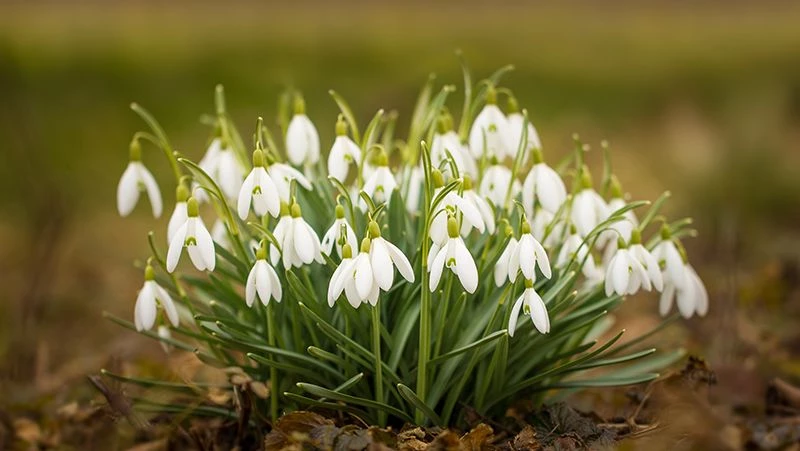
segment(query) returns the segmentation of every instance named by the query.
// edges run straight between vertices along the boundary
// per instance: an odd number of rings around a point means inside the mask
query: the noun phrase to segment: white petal
[[[465,201],[462,197],[455,195],[454,198],[455,204],[463,215],[463,220],[471,224],[473,228],[477,229],[480,233],[484,232],[486,227],[480,212],[477,207],[470,203]]]
[[[210,271],[213,271],[215,267],[215,249],[213,240],[209,232],[201,220],[198,219],[196,230],[197,238],[197,246],[199,249],[206,268]]]
[[[130,214],[134,208],[139,198],[138,180],[137,171],[133,162],[127,166],[120,179],[117,189],[117,204],[119,214],[124,217]]]
[[[360,253],[356,260],[355,281],[357,292],[361,300],[365,300],[372,290],[373,285],[375,284],[374,279],[373,270],[371,266],[368,254],[364,253]]]
[[[175,235],[180,226],[184,224],[188,218],[187,209],[187,202],[177,202],[174,209],[173,213],[170,218],[168,225],[168,243],[172,241],[172,239]]]
[[[138,174],[141,181],[144,185],[151,203],[153,215],[157,218],[161,216],[163,207],[162,200],[159,188],[155,179],[148,169],[143,164],[139,163],[137,165]]]
[[[550,332],[550,322],[548,313],[545,304],[539,295],[531,288],[527,289],[525,294],[527,298],[529,308],[532,321],[539,332],[545,334]]]
[[[525,295],[519,296],[512,308],[512,310],[509,319],[508,328],[508,333],[510,337],[513,337],[515,332],[518,319]]]
[[[248,307],[252,307],[254,301],[256,296],[256,285],[257,267],[257,263],[250,271],[248,275],[245,287],[245,297],[246,303]]]
[[[256,290],[263,305],[268,305],[271,297],[272,288],[271,285],[271,279],[267,269],[267,264],[265,260],[260,260],[255,263],[256,273]]]
[[[671,283],[665,285],[664,289],[660,297],[659,306],[659,312],[661,316],[666,316],[669,312],[672,306],[673,301],[675,296],[675,286]]]
[[[294,248],[297,255],[303,263],[308,264],[314,261],[315,256],[314,252],[313,239],[305,223],[302,218],[293,218],[293,238]]]
[[[168,272],[172,273],[176,267],[181,255],[182,250],[184,246],[188,224],[188,220],[180,227],[179,227],[169,245],[166,263]]]
[[[429,289],[432,293],[435,291],[439,284],[444,267],[447,253],[447,247],[442,247],[444,248],[439,249],[433,260],[431,265],[429,265],[430,270]]]
[[[155,295],[151,281],[147,281],[143,286],[138,295],[135,308],[139,323],[143,330],[150,330],[156,322],[157,310]]]
[[[337,241],[341,222],[337,218],[332,225],[326,232],[321,242],[321,251],[326,255],[330,256],[333,248],[334,243]]]
[[[474,293],[478,285],[478,273],[476,265],[472,256],[469,252],[464,243],[460,238],[454,238],[456,245],[456,269],[460,282],[467,292]]]
[[[270,280],[270,284],[272,292],[272,296],[277,302],[281,302],[282,296],[282,288],[277,274],[273,267],[269,265],[266,265],[267,270]]]
[[[361,304],[361,298],[356,287],[355,279],[352,274],[348,273],[349,274],[346,278],[344,287],[345,295],[348,301],[353,308],[358,308]],[[355,260],[352,265],[355,266]]]
[[[534,251],[532,234],[524,234],[520,239],[518,249],[519,257],[519,265],[525,278],[532,280],[535,279],[535,267],[536,257]]]
[[[391,259],[385,244],[385,240],[381,238],[371,240],[370,256],[375,280],[378,286],[385,291],[389,290],[393,284],[394,270]]]
[[[155,291],[156,297],[163,307],[167,317],[171,324],[175,327],[179,327],[179,319],[178,312],[174,303],[167,291],[153,281],[153,286]]]
[[[253,190],[256,178],[255,171],[251,171],[245,179],[239,192],[237,206],[237,212],[239,216],[243,221],[247,219],[248,216],[253,195]]]
[[[390,257],[392,261],[403,278],[405,278],[408,282],[412,283],[415,281],[415,277],[413,269],[408,259],[397,246],[387,240],[383,240],[385,244]]]
[[[700,317],[705,316],[708,310],[709,297],[705,286],[699,276],[691,266],[687,264],[687,272],[693,281],[695,300],[695,311]]]

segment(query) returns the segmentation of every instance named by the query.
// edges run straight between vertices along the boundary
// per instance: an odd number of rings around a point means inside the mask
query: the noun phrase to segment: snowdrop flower
[[[235,199],[239,193],[244,175],[244,170],[235,153],[221,138],[214,138],[208,149],[206,154],[201,160],[199,165],[219,186],[224,196],[229,199]]]
[[[274,183],[281,201],[288,203],[291,199],[291,181],[296,181],[300,186],[309,191],[313,189],[311,182],[299,171],[289,165],[282,163],[271,163],[267,169],[267,171]]]
[[[460,174],[468,174],[473,176],[477,176],[477,167],[473,158],[466,147],[462,145],[459,137],[453,128],[452,117],[448,114],[440,116],[437,133],[434,134],[431,144],[430,154],[432,163],[434,167],[443,167],[442,170],[446,172],[450,172],[450,166],[446,161],[448,160],[447,151],[449,151]]]
[[[516,329],[517,322],[521,308],[525,315],[529,315],[537,330],[542,334],[546,334],[550,332],[550,322],[547,310],[543,300],[533,287],[533,281],[529,279],[525,279],[525,289],[523,293],[516,301],[512,309],[508,325],[508,333],[512,338]]]
[[[325,234],[321,243],[321,251],[326,255],[330,256],[335,243],[337,254],[342,258],[342,243],[339,242],[339,238],[343,228],[345,229],[346,243],[357,243],[357,238],[352,228],[345,218],[345,211],[342,205],[336,204],[335,213],[336,218],[331,226]]]
[[[541,244],[532,235],[530,225],[526,218],[522,222],[520,238],[508,262],[510,282],[515,282],[518,270],[521,270],[526,279],[536,280],[536,276],[535,267],[538,265],[540,271],[547,279],[551,278],[552,273],[548,256]]]
[[[305,113],[305,103],[301,96],[295,98],[294,111],[294,115],[289,124],[286,133],[286,149],[289,161],[296,166],[304,165],[309,166],[315,164],[319,160],[320,154],[320,144],[318,132],[314,125]]]
[[[406,203],[406,209],[409,214],[419,214],[419,207],[421,200],[422,188],[424,184],[424,172],[420,166],[416,166],[407,171],[403,191],[404,198]]]
[[[641,231],[636,227],[631,234],[629,250],[630,254],[645,268],[648,278],[655,289],[659,292],[663,290],[663,280],[661,270],[658,261],[641,243]]]
[[[512,155],[519,151],[522,144],[523,135],[526,119],[524,115],[520,113],[518,104],[516,98],[510,96],[508,103],[509,114],[507,117],[508,126],[507,130],[508,134],[507,142],[509,146],[509,154]],[[527,121],[527,140],[525,148],[521,150],[525,153],[523,162],[527,160],[528,152],[533,150],[542,148],[541,142],[536,129],[530,121]]]
[[[662,240],[653,248],[652,255],[661,269],[664,282],[673,285],[678,288],[685,288],[688,280],[685,276],[684,259],[675,243],[671,238],[670,232],[667,226],[664,226],[661,231],[661,236]]]
[[[445,244],[440,247],[436,245],[432,246],[431,253],[437,251],[430,266],[430,273],[429,288],[431,292],[436,290],[440,282],[443,271],[446,266],[449,269],[458,277],[459,281],[465,290],[470,294],[474,293],[478,285],[478,274],[475,262],[459,233],[459,227],[455,218],[451,215],[448,219],[447,227],[449,238]]]
[[[651,282],[647,271],[640,261],[633,255],[627,247],[626,243],[619,238],[618,249],[608,266],[605,281],[605,293],[608,297],[615,293],[621,296],[634,294],[642,288],[649,292],[652,288]]]
[[[520,183],[516,180],[512,180],[512,173],[510,169],[504,165],[498,164],[496,159],[493,164],[485,170],[480,186],[480,194],[491,201],[496,206],[501,207],[505,206],[506,198],[510,199],[516,197],[520,190]],[[509,186],[512,192],[509,195]]]
[[[545,246],[550,247],[556,246],[563,235],[565,224],[562,220],[553,223],[556,219],[555,215],[536,204],[534,207],[534,213],[530,220],[533,236]],[[549,226],[551,228],[550,233],[546,234]]]
[[[358,294],[355,284],[355,267],[356,261],[352,256],[352,249],[349,243],[345,243],[341,249],[342,260],[332,275],[329,285],[327,295],[328,304],[331,308],[344,291],[347,300],[354,309],[360,306],[362,299]]]
[[[397,187],[397,183],[391,171],[388,166],[388,158],[383,150],[381,150],[375,160],[375,169],[368,177],[363,187],[363,191],[366,192],[376,205],[384,203],[389,203],[393,192]],[[367,205],[365,201],[361,199],[359,204],[363,212],[367,210]]]
[[[280,199],[277,188],[270,175],[266,170],[264,166],[264,156],[262,150],[256,149],[253,153],[253,168],[243,182],[239,192],[237,206],[237,212],[240,218],[244,221],[249,215],[251,204],[256,214],[260,217],[267,213],[276,218],[280,212]]]
[[[515,252],[518,245],[518,241],[513,235],[513,230],[508,224],[505,229],[506,236],[510,237],[508,243],[499,257],[494,269],[494,279],[497,287],[503,286],[506,280],[512,280],[512,277],[509,272],[510,261]]]
[[[556,260],[556,266],[564,268],[573,260],[581,267],[582,272],[586,277],[591,279],[595,278],[600,271],[592,255],[590,254],[588,245],[584,243],[584,239],[578,235],[574,227],[572,227],[570,235],[565,240],[560,250]]]
[[[211,228],[211,235],[212,239],[216,244],[225,249],[230,249],[230,244],[227,227],[224,221],[220,218],[217,218]]]
[[[431,212],[433,216],[429,234],[433,242],[441,247],[448,239],[448,216],[452,214],[462,213],[462,225],[460,230],[465,231],[464,235],[474,228],[483,233],[486,227],[481,213],[476,205],[468,202],[454,190],[446,194],[444,197]],[[443,176],[441,172],[436,169],[432,171],[432,180],[435,187],[433,198],[434,199],[438,196],[442,189],[443,181]]]
[[[628,210],[622,215],[623,219],[615,222],[610,225],[608,230],[602,232],[597,242],[597,246],[601,248],[605,247],[604,261],[609,261],[616,251],[617,237],[621,237],[624,241],[630,241],[632,233],[639,223],[637,218],[633,210]],[[611,198],[607,205],[607,210],[610,218],[617,211],[626,206],[627,202],[625,201],[623,192],[620,184],[616,176],[611,175]]]
[[[571,221],[575,225],[578,232],[582,237],[586,237],[598,224],[609,217],[608,207],[602,198],[592,187],[591,175],[585,166],[582,170],[581,181],[582,189],[575,195],[571,209]]]
[[[154,177],[141,161],[141,148],[138,140],[134,139],[130,145],[130,158],[129,163],[122,175],[119,182],[117,190],[117,205],[120,216],[124,217],[129,215],[135,207],[138,201],[141,191],[145,191],[150,201],[153,215],[157,218],[161,215],[163,206],[160,191]]]
[[[484,156],[489,157],[494,156],[501,160],[507,156],[513,156],[513,151],[509,151],[509,147],[506,141],[508,136],[508,123],[505,116],[496,104],[496,92],[494,88],[490,86],[486,94],[486,105],[476,117],[472,125],[469,136],[469,148],[474,158],[478,159]]]
[[[463,191],[461,195],[465,203],[473,205],[478,211],[486,227],[488,233],[495,234],[495,224],[494,211],[487,201],[473,189],[472,177],[468,175],[464,175],[462,185]],[[466,236],[474,225],[463,221],[462,222],[461,232],[462,236]]]
[[[252,306],[257,295],[263,305],[268,305],[271,298],[274,298],[276,302],[281,302],[282,290],[278,276],[273,267],[267,261],[267,252],[265,243],[262,243],[256,253],[256,261],[247,278],[245,292],[245,298],[248,308]]]
[[[702,317],[707,313],[709,300],[707,291],[704,284],[692,266],[687,262],[683,264],[684,276],[683,282],[680,285],[676,283],[669,276],[665,280],[664,287],[659,304],[659,311],[662,316],[666,316],[671,309],[676,298],[679,311],[683,317],[688,319],[696,313]]]
[[[168,243],[172,241],[172,239],[179,228],[185,223],[188,218],[187,209],[187,200],[189,197],[189,191],[183,183],[180,183],[176,189],[176,204],[172,214],[168,223],[167,235]]]
[[[375,221],[370,221],[369,226],[370,241],[369,254],[375,280],[378,285],[383,291],[387,291],[392,287],[394,279],[394,268],[396,267],[401,276],[409,282],[413,283],[415,278],[412,266],[405,255],[394,245],[381,236],[380,228]]]
[[[187,220],[175,233],[169,245],[166,263],[168,272],[172,273],[176,267],[185,246],[194,266],[199,270],[206,270],[213,271],[215,266],[215,250],[212,238],[199,215],[199,208],[196,199],[190,197],[187,202]]]
[[[336,125],[336,138],[329,154],[328,161],[328,174],[343,183],[347,177],[351,163],[354,163],[357,167],[361,165],[361,151],[358,145],[352,139],[347,136],[347,124],[340,115]]]
[[[553,214],[557,213],[559,209],[566,199],[567,195],[566,188],[563,181],[557,172],[544,163],[539,149],[534,149],[534,165],[526,177],[522,189],[522,194],[523,204],[528,215],[532,215],[535,201],[536,201],[546,210]]]
[[[176,327],[179,325],[179,318],[177,310],[172,299],[169,295],[155,280],[155,274],[152,266],[148,264],[145,270],[145,282],[138,294],[134,311],[134,323],[137,331],[150,330],[155,324],[157,313],[157,304],[160,304],[163,308],[169,321]]]
[[[280,253],[284,268],[299,267],[305,264],[310,264],[315,261],[319,263],[324,263],[321,253],[321,247],[319,239],[314,230],[303,218],[300,206],[296,203],[292,204],[291,209],[284,203],[281,207],[281,217],[273,232],[275,238],[281,246]],[[278,250],[271,244],[271,261],[273,265],[277,264],[278,258]]]

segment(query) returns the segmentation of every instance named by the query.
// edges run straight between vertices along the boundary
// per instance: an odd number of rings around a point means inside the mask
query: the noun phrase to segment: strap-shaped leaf
[[[444,425],[440,417],[426,404],[420,399],[417,396],[410,388],[401,383],[396,386],[401,396],[416,408],[420,410],[428,419],[438,426],[442,426]]]
[[[305,383],[298,383],[297,387],[313,395],[327,398],[355,405],[358,405],[382,411],[408,422],[413,422],[412,418],[404,412],[392,406],[369,399],[357,397],[336,392],[332,390],[326,389],[317,385]]]

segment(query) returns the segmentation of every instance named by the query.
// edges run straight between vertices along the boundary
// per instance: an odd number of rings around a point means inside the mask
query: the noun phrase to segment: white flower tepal
[[[286,151],[290,162],[296,166],[311,166],[319,161],[320,153],[320,142],[317,129],[305,113],[305,103],[301,97],[297,97],[295,101],[294,115],[291,120],[287,128],[286,135]]]
[[[431,248],[430,255],[434,255],[430,268],[430,273],[429,288],[431,292],[435,291],[439,284],[443,271],[445,267],[449,269],[457,276],[459,281],[465,290],[469,293],[474,293],[478,285],[478,273],[474,260],[459,233],[459,227],[457,221],[451,215],[448,219],[448,226],[449,239],[441,246],[434,244]]]
[[[535,291],[532,280],[526,278],[525,283],[525,289],[522,294],[516,301],[512,309],[508,325],[508,332],[509,336],[513,337],[515,332],[518,319],[521,310],[530,317],[535,327],[540,333],[545,334],[550,333],[550,321],[548,312],[543,300],[539,294]]]
[[[167,318],[171,324],[176,328],[179,324],[179,318],[177,310],[172,299],[169,295],[155,280],[155,274],[153,268],[148,264],[145,270],[145,282],[138,294],[134,310],[134,323],[137,331],[150,330],[155,324],[157,316],[157,305],[160,304],[163,308]]]
[[[328,158],[328,174],[343,183],[347,178],[351,165],[355,165],[360,170],[362,157],[360,148],[351,138],[347,136],[347,123],[340,117],[336,125],[336,138],[330,151]]]
[[[470,130],[469,137],[469,148],[474,158],[479,159],[482,157],[503,159],[507,156],[513,156],[514,151],[509,151],[509,145],[507,141],[509,135],[507,118],[505,116],[496,104],[496,92],[493,87],[489,87],[486,96],[486,104],[474,121]]]
[[[263,305],[268,305],[271,298],[280,303],[282,296],[282,290],[279,278],[273,267],[267,261],[266,248],[263,244],[258,250],[256,254],[256,261],[247,278],[245,292],[245,299],[248,306],[251,308],[257,295]]]
[[[357,239],[353,229],[345,218],[345,211],[343,205],[337,205],[335,209],[335,214],[336,218],[331,226],[325,234],[321,242],[321,249],[324,254],[331,256],[334,245],[339,256],[342,257],[342,243],[339,242],[342,231],[344,229],[345,243],[353,245],[357,244]]]
[[[158,185],[150,171],[145,167],[141,161],[141,149],[137,139],[131,143],[130,154],[130,161],[120,179],[117,190],[117,205],[120,216],[124,217],[130,214],[135,207],[142,191],[146,192],[151,204],[153,216],[157,218],[161,215],[163,207],[161,194]]]
[[[273,217],[277,217],[280,212],[280,200],[278,189],[271,176],[266,170],[264,166],[264,156],[262,150],[256,149],[253,154],[253,168],[244,181],[239,192],[237,204],[237,212],[240,218],[244,221],[249,215],[251,204],[256,214],[260,217],[268,213]]]

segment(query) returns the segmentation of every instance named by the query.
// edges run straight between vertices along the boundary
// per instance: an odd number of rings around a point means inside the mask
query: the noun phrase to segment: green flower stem
[[[279,401],[278,396],[279,392],[277,370],[274,366],[270,366],[270,382],[271,386],[270,399],[270,414],[273,424],[278,418],[278,405]],[[268,344],[272,347],[276,347],[275,328],[275,323],[272,302],[268,303],[266,310],[267,315]]]
[[[454,276],[453,277],[449,277],[445,283],[444,298],[442,303],[440,303],[440,311],[438,325],[437,335],[434,347],[433,357],[435,358],[439,355],[441,348],[444,334],[445,324],[447,322],[449,305],[451,295]]]
[[[381,350],[380,317],[380,307],[377,305],[371,309],[372,329],[372,341],[373,353],[375,357],[375,400],[382,404],[384,401],[384,390],[382,368]],[[378,423],[382,428],[386,423],[386,412],[382,410],[378,410]]]
[[[132,103],[130,106],[132,110],[140,116],[150,127],[160,143],[159,147],[163,150],[167,159],[168,160],[177,183],[180,183],[182,174],[172,147],[162,127],[149,112],[136,103]]]

